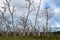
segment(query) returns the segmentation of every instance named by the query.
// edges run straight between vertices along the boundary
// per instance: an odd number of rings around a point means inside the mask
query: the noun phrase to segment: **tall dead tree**
[[[37,25],[38,16],[41,5],[41,0],[39,2],[39,4],[38,9],[36,14],[35,23],[34,29],[36,30],[36,28],[35,28]],[[34,35],[35,37],[35,33],[34,31]],[[39,34],[39,36],[40,36],[40,35]]]
[[[47,10],[46,8],[46,31],[48,35],[49,30],[52,31],[52,28],[50,24],[49,26],[49,21],[53,16],[54,15],[52,9]]]
[[[1,24],[1,28],[5,22],[6,24],[5,20],[6,22],[5,17],[4,15],[6,11],[6,7],[0,7],[4,10],[0,10],[2,17],[1,22],[0,26]]]
[[[46,8],[46,33],[48,33],[48,10]]]
[[[14,30],[14,11],[15,7],[13,6],[11,6],[11,0],[5,0],[4,4],[6,5],[9,12],[11,14],[12,22],[13,32]]]
[[[33,9],[31,9],[31,7],[33,3],[33,0],[31,3],[31,0],[26,0],[24,1],[28,2],[28,8],[27,6],[28,12],[25,19],[24,26],[24,31],[23,35],[25,35],[25,28],[28,27],[27,24],[28,18],[31,12],[35,10],[35,8]],[[27,34],[28,36],[28,31]]]

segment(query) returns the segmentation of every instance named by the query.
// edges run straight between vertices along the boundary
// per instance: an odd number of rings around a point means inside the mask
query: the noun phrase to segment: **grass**
[[[38,36],[33,37],[35,36],[0,36],[0,40],[60,40],[60,35],[51,35],[49,36],[41,36],[40,37]]]

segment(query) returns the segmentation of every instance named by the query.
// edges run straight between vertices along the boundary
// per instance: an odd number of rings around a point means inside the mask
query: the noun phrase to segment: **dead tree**
[[[37,17],[38,19],[38,15],[41,5],[41,0],[40,0],[37,12],[36,14],[35,23],[34,29],[36,30],[36,28],[35,28],[37,24],[37,19],[38,21]],[[35,33],[34,31],[34,35],[35,37]],[[40,35],[39,34],[39,36],[40,36]]]
[[[48,12],[46,8],[46,35],[48,32]]]
[[[28,7],[26,7],[28,10],[28,12],[25,18],[24,26],[24,30],[23,35],[25,35],[25,28],[28,27],[27,24],[28,18],[31,12],[35,10],[35,8],[33,9],[31,9],[31,7],[33,3],[33,0],[31,3],[31,0],[26,0],[24,1],[28,2]],[[27,33],[28,33],[28,32],[27,31]]]
[[[11,6],[11,0],[5,0],[5,3],[4,1],[5,7],[6,5],[9,12],[11,15],[12,21],[12,26],[14,31],[14,13],[15,7],[13,6]],[[12,8],[11,9],[11,7],[12,7]]]
[[[52,10],[50,10],[46,9],[45,12],[46,16],[45,14],[46,18],[46,22],[45,31],[45,35],[48,35],[49,30],[50,26],[49,25],[49,20],[53,17],[54,13],[53,15]]]
[[[5,5],[4,7],[0,7],[4,10],[0,10],[2,16],[1,23],[0,25],[3,26],[3,23],[6,23],[5,20],[6,22],[5,18],[4,13],[5,15],[6,9]]]

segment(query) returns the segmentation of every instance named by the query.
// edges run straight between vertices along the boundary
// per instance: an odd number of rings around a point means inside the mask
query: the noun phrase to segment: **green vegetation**
[[[40,37],[38,36],[33,37],[35,36],[0,36],[0,40],[60,40],[60,35],[50,35],[48,36],[41,36]]]

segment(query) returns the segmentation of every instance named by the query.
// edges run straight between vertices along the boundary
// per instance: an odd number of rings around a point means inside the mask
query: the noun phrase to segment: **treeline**
[[[50,14],[52,13],[52,10],[48,10],[49,7],[47,7],[45,9],[41,10],[41,2],[42,0],[39,1],[39,5],[35,7],[34,5],[35,5],[33,0],[25,0],[26,3],[27,3],[27,6],[26,7],[23,7],[27,9],[27,15],[25,15],[26,13],[24,13],[24,15],[18,18],[17,24],[16,25],[14,20],[15,6],[11,6],[11,2],[12,0],[5,0],[3,3],[5,5],[3,7],[1,7],[1,9],[0,9],[0,35],[33,35],[33,36],[36,36],[37,35],[40,36],[41,35],[41,29],[44,35],[47,35],[48,34],[48,32],[52,32],[52,27],[50,25],[48,25],[48,22],[54,16]],[[37,13],[35,14],[35,18],[33,20],[34,20],[34,22],[32,22],[32,20],[29,19],[30,14],[35,11]],[[6,13],[8,13],[10,16],[9,16],[8,15],[6,16]],[[10,18],[10,21],[9,21],[9,18]],[[42,20],[41,22],[40,20]],[[1,9],[3,9],[1,10]],[[43,18],[41,19],[41,18]],[[38,20],[38,19],[40,19]],[[24,15],[25,15],[25,16]]]

